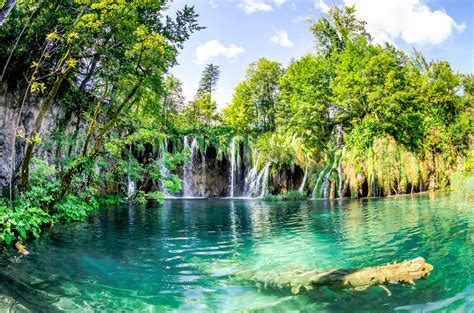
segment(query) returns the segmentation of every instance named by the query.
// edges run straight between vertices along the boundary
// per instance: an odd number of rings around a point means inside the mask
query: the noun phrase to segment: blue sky
[[[355,5],[360,18],[367,21],[367,27],[377,42],[389,41],[410,54],[414,48],[422,51],[428,59],[448,60],[456,70],[465,73],[474,73],[474,0],[241,0],[175,0],[169,9],[173,11],[187,4],[194,6],[199,15],[199,24],[207,28],[192,35],[177,59],[179,63],[171,72],[183,81],[183,89],[188,99],[192,98],[196,92],[202,70],[207,62],[219,65],[221,69],[221,76],[214,96],[220,108],[225,107],[231,100],[234,87],[243,79],[248,65],[262,57],[278,61],[285,67],[292,60],[315,50],[313,37],[308,28],[307,17],[315,20],[326,14],[329,5]]]

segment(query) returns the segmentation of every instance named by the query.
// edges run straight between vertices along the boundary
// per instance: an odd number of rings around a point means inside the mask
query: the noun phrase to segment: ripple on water
[[[31,244],[32,255],[18,263],[6,262],[8,270],[20,283],[5,285],[0,279],[0,293],[7,290],[34,308],[83,312],[92,311],[211,311],[223,312],[248,310],[277,311],[373,312],[399,310],[473,311],[473,243],[474,215],[473,205],[449,195],[437,195],[433,201],[428,195],[385,199],[272,203],[239,200],[167,201],[162,207],[150,208],[131,207],[110,209],[99,214],[86,223],[55,227],[41,239]],[[289,267],[317,269],[371,266],[416,257],[421,256],[434,265],[434,270],[427,280],[418,282],[415,289],[391,284],[392,297],[388,297],[383,289],[371,288],[363,292],[348,291],[340,294],[325,288],[319,289],[313,293],[294,296],[288,293],[261,291],[254,285],[233,281],[233,273],[244,270],[264,270],[275,271]]]

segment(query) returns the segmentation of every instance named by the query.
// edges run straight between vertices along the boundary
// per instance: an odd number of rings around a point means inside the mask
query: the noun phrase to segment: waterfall
[[[129,198],[133,197],[136,193],[136,187],[135,183],[131,180],[130,173],[128,173],[127,178],[128,182],[127,193],[127,198]]]
[[[303,180],[299,188],[299,192],[302,194],[303,194],[305,185],[306,183],[307,176],[308,170],[308,164],[306,161],[305,171],[304,175]]]
[[[333,164],[329,169],[329,170],[326,174],[323,181],[321,193],[322,198],[328,198],[328,197],[329,177],[336,164],[337,160],[337,156],[335,154],[334,156],[334,160]]]
[[[248,197],[250,196],[250,194],[254,188],[256,183],[257,174],[257,167],[259,160],[258,156],[257,159],[254,165],[248,173],[245,178],[244,185],[244,195]],[[249,166],[250,168],[250,163]]]
[[[260,197],[263,197],[267,194],[268,190],[268,180],[270,164],[271,163],[267,163],[265,167],[262,171],[264,173],[263,175],[261,192],[260,193]]]
[[[250,171],[246,181],[248,184],[248,190],[246,193],[246,197],[262,197],[267,194],[268,184],[269,169],[271,164],[267,163],[263,169],[258,173],[256,167],[256,166]]]
[[[338,192],[339,198],[343,199],[343,179],[342,170],[341,161],[345,153],[345,147],[344,145],[338,163],[338,181],[339,187]]]
[[[136,193],[136,186],[132,179],[131,180],[130,169],[130,159],[132,156],[132,146],[130,143],[129,148],[129,155],[128,164],[127,183],[127,198],[131,199],[129,198],[133,197]]]
[[[168,177],[170,174],[170,172],[165,163],[165,154],[167,151],[168,143],[168,139],[165,139],[164,145],[161,147],[159,152],[160,156],[159,161],[160,170],[160,174],[161,178],[159,186],[159,190],[164,193],[165,196],[172,196],[164,186],[164,178]]]
[[[197,142],[195,137],[190,146],[189,141],[188,136],[184,136],[184,149],[191,148],[191,153],[189,161],[184,165],[183,174],[183,197],[194,197],[193,187],[192,189],[193,183],[193,173],[194,161],[197,151]]]
[[[316,199],[317,187],[319,186],[319,182],[320,182],[322,177],[327,169],[329,165],[325,167],[320,173],[316,182],[316,184],[313,190],[312,195],[312,199]]]
[[[235,138],[232,138],[230,145],[230,159],[231,163],[230,180],[230,197],[233,198],[234,196],[234,191],[235,171],[236,167],[235,160]]]

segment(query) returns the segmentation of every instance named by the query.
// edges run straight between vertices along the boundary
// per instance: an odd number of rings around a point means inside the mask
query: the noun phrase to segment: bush
[[[282,201],[298,201],[305,200],[307,199],[306,195],[303,194],[298,191],[289,191],[288,193],[281,195]]]
[[[306,200],[307,196],[303,194],[302,194],[298,191],[291,191],[287,193],[279,195],[267,195],[262,198],[263,201],[269,202],[290,201],[299,201]]]
[[[278,195],[274,195],[268,194],[270,195],[265,195],[262,199],[262,201],[269,202],[276,202],[280,201],[280,196]]]
[[[53,221],[48,213],[39,208],[33,207],[26,207],[28,208],[18,207],[14,208],[2,205],[0,205],[0,245],[4,244],[9,245],[13,242],[15,238],[19,241],[26,241],[31,235],[35,238],[38,238],[42,228],[48,224],[51,224]]]
[[[473,201],[474,201],[474,175],[467,175],[460,173],[453,173],[450,178],[450,182],[451,190],[456,193],[460,194],[468,200]]]

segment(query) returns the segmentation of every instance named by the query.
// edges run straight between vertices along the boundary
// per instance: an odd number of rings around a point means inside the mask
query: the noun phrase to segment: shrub
[[[263,201],[269,202],[290,201],[300,201],[305,200],[307,199],[306,195],[302,194],[298,191],[289,191],[288,193],[279,195],[267,195],[262,198]]]

